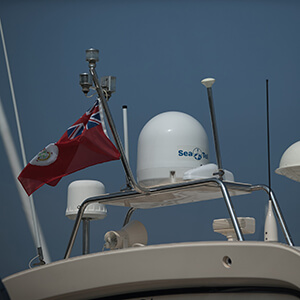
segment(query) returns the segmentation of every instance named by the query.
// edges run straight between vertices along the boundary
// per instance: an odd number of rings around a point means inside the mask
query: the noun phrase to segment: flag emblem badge
[[[55,162],[57,158],[58,154],[58,147],[53,143],[51,143],[38,153],[30,162],[30,164],[40,166],[47,166]]]

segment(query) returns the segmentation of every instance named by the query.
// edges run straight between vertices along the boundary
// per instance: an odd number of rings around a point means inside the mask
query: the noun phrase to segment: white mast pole
[[[127,110],[127,106],[125,105],[124,104],[122,108],[123,112],[123,121],[124,139],[124,145],[125,155],[128,162],[129,162],[129,146],[128,131],[128,127]]]
[[[41,261],[50,262],[50,257],[40,228],[36,214],[32,195],[29,198],[25,193],[23,189],[17,180],[17,178],[22,169],[15,148],[7,122],[3,108],[1,102],[1,107],[0,111],[1,115],[1,133],[6,149],[14,176],[17,183],[17,187],[19,192],[27,220],[37,249],[37,253]],[[19,119],[16,101],[10,69],[4,36],[1,20],[0,18],[0,30],[6,64],[12,97],[14,107],[17,126],[23,162],[23,167],[27,165],[25,151]]]
[[[43,248],[44,260],[47,263],[51,261],[41,230],[39,231],[40,235],[39,236],[41,240],[40,245],[37,241],[36,234],[37,228],[40,228],[38,219],[35,215],[36,227],[33,220],[32,214],[35,213],[32,197],[28,197],[20,183],[17,178],[22,169],[21,165],[11,134],[5,114],[2,105],[1,98],[0,101],[0,133],[2,137],[5,148],[15,181],[26,217],[29,225],[30,230],[37,248],[42,245]]]

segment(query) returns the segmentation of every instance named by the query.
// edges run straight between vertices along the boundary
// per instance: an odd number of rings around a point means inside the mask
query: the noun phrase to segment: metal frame
[[[271,189],[264,185],[256,185],[254,186],[247,184],[223,182],[222,177],[223,173],[220,153],[217,132],[215,125],[215,120],[212,97],[211,86],[207,86],[214,134],[219,173],[219,179],[213,178],[191,181],[150,188],[145,188],[139,185],[135,180],[127,159],[119,136],[117,131],[105,97],[101,88],[95,68],[97,59],[91,59],[87,57],[89,64],[90,73],[92,77],[95,87],[95,89],[102,103],[111,131],[120,154],[121,159],[127,179],[127,181],[133,189],[96,197],[92,197],[85,200],[81,205],[78,212],[72,232],[64,258],[69,258],[77,235],[81,220],[85,210],[88,205],[95,202],[108,204],[111,202],[122,199],[126,199],[142,194],[146,196],[164,191],[181,188],[188,188],[197,185],[205,185],[209,183],[214,183],[219,187],[222,194],[232,222],[238,241],[242,241],[244,240],[231,200],[227,187],[233,190],[239,190],[249,192],[260,190],[266,191],[270,196],[274,210],[282,229],[287,242],[290,246],[294,246],[289,232],[281,212],[279,206]],[[128,222],[132,213],[134,212],[135,208],[131,208],[128,212],[125,219],[124,224]],[[95,49],[91,49],[87,51],[94,50]]]
[[[120,157],[127,179],[128,182],[131,186],[133,188],[137,191],[141,193],[148,193],[149,191],[150,190],[140,186],[135,180],[125,154],[121,140],[117,131],[109,108],[101,87],[99,83],[98,77],[95,68],[95,63],[91,63],[93,64],[89,64],[90,73],[92,76],[93,81],[95,86],[95,89],[100,99],[105,113],[107,118],[108,123],[110,128],[117,147],[120,153]]]
[[[224,182],[216,178],[205,179],[185,182],[169,185],[156,187],[149,190],[149,195],[153,193],[159,193],[163,191],[174,190],[181,188],[185,188],[192,187],[196,185],[206,185],[209,183],[214,183],[220,188],[234,228],[238,241],[242,241],[244,240],[231,200],[228,190],[238,190],[246,192],[252,192],[261,190],[265,191],[269,195],[271,195],[271,199],[274,210],[281,227],[287,243],[291,246],[294,246],[292,239],[274,194],[266,185],[253,185],[238,183]],[[96,203],[109,204],[122,199],[134,198],[134,197],[142,194],[133,190],[128,191],[119,192],[101,196],[88,198],[81,205],[78,212],[72,232],[64,258],[69,258],[76,238],[82,217],[87,206],[92,203]],[[132,213],[135,209],[130,209],[127,215]]]
[[[133,207],[131,207],[128,211],[124,220],[123,227],[127,225],[128,224],[133,213],[137,208]]]

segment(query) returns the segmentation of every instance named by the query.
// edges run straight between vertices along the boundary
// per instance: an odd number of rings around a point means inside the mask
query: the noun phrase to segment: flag
[[[18,179],[29,196],[44,184],[56,186],[62,177],[77,171],[93,165],[109,161],[120,159],[120,153],[104,133],[100,116],[98,103],[96,102],[93,107],[86,112],[83,116],[70,127],[67,130],[58,142],[50,144],[38,153],[28,164],[19,175]]]

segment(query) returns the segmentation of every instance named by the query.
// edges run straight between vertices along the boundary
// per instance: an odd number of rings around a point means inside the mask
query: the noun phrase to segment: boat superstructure
[[[159,168],[163,162],[153,171],[148,168],[140,177],[144,180],[135,181],[106,100],[114,90],[114,77],[106,77],[99,82],[95,69],[97,60],[97,49],[88,49],[87,56],[90,73],[96,91],[101,102],[122,161],[127,179],[127,188],[119,192],[107,194],[100,188],[98,196],[93,187],[86,188],[85,183],[78,184],[79,192],[73,192],[71,198],[77,198],[80,203],[72,202],[73,208],[67,211],[75,220],[74,226],[63,261],[58,261],[12,275],[2,280],[11,299],[192,299],[300,299],[300,251],[295,247],[276,198],[269,186],[235,182],[231,173],[223,169],[218,142],[212,99],[212,86],[215,80],[210,78],[201,81],[207,88],[210,105],[217,159],[217,165],[210,165],[207,161],[190,170],[178,171],[175,167],[161,172]],[[201,242],[188,242],[171,244],[147,245],[147,235],[141,222],[130,221],[135,209],[150,209],[160,207],[205,201],[212,199],[224,199],[230,219],[222,219],[215,223],[215,231],[227,236],[229,241]],[[266,192],[287,243],[256,241],[244,241],[244,234],[252,233],[256,221],[250,218],[237,218],[231,197],[246,194],[250,194],[261,190]],[[102,205],[100,210],[95,207],[97,218],[101,218],[106,212],[103,205],[115,205],[129,208],[123,227],[120,231],[110,231],[105,236],[105,247],[110,250],[92,254],[88,254],[88,219],[92,217],[93,211],[87,211],[91,205]],[[86,247],[82,256],[71,257],[72,248],[81,222],[86,226]],[[179,156],[193,156],[196,160],[205,159],[207,150],[199,144],[188,150],[176,150]],[[87,94],[92,84],[87,74],[82,74],[81,81],[83,91]],[[155,174],[157,181],[150,177],[159,169],[160,177]]]

